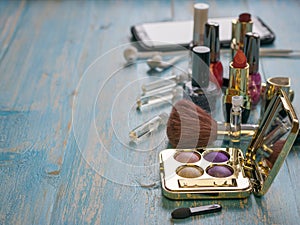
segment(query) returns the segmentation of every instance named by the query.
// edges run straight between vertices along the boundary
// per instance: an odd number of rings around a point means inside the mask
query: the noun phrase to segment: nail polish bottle
[[[249,95],[251,99],[251,104],[253,105],[257,105],[260,100],[261,84],[261,76],[259,72],[258,73],[259,65],[259,55],[260,41],[260,37],[257,33],[249,32],[245,34],[244,45],[244,52],[247,58],[247,61],[249,65]]]
[[[221,92],[217,85],[210,81],[210,49],[205,46],[197,46],[192,49],[192,80],[184,84],[184,88],[185,92],[184,94],[184,98],[193,100],[192,101],[196,104],[209,113],[215,111],[217,99],[221,97]]]
[[[250,98],[248,94],[249,93],[248,89],[249,71],[249,64],[247,63],[247,59],[245,55],[242,50],[238,50],[231,63],[230,64],[229,73],[230,71],[229,78],[229,85],[224,96],[223,102],[224,104],[223,110],[225,122],[230,123],[230,113],[232,106],[232,96],[243,96],[243,101],[242,122],[243,124],[247,123],[250,113],[251,106],[251,102]]]
[[[205,3],[198,3],[194,4],[194,14],[193,33],[193,39],[190,44],[189,46],[189,50],[192,51],[193,47],[203,45],[204,43],[204,34],[205,24],[208,20],[208,15],[209,5]],[[188,73],[191,74],[192,72],[192,57],[190,54],[190,57],[188,69]]]
[[[211,80],[214,82],[221,88],[223,84],[223,66],[220,60],[220,50],[219,29],[219,24],[214,22],[208,22],[205,24],[204,41],[204,45],[210,48],[210,71],[213,76]]]
[[[236,54],[237,50],[243,50],[244,48],[244,38],[246,33],[248,32],[252,32],[253,22],[251,19],[251,14],[247,13],[243,13],[241,14],[240,14],[238,19],[234,19],[232,22],[232,34],[231,43],[232,55],[232,59]]]

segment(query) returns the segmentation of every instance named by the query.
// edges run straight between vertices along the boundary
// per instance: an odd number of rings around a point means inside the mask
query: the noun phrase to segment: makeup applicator
[[[184,99],[177,102],[173,107],[168,120],[167,125],[167,136],[171,145],[177,148],[185,148],[204,147],[218,139],[218,135],[224,135],[223,139],[224,138],[229,138],[230,126],[229,124],[219,123],[214,120],[207,112],[192,102]],[[241,133],[242,137],[240,138],[252,138],[258,125],[242,124],[241,129],[242,129]]]
[[[209,205],[196,207],[186,208],[179,208],[174,210],[171,214],[172,218],[175,219],[183,219],[187,218],[191,216],[204,214],[217,212],[221,211],[222,207],[221,205],[217,204],[212,204],[214,205]]]

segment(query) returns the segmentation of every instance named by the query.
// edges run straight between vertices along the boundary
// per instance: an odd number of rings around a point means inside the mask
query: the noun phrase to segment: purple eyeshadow
[[[213,162],[218,163],[228,161],[230,157],[228,153],[221,151],[213,151],[209,152],[203,156],[205,160],[210,161],[208,162]]]
[[[179,167],[177,170],[177,174],[182,177],[187,178],[194,178],[202,176],[204,172],[203,171],[200,167],[192,166],[182,166],[184,167]]]
[[[194,163],[200,160],[201,156],[195,152],[187,151],[184,151],[180,152],[174,156],[175,160],[182,163]]]
[[[231,176],[233,173],[233,169],[228,166],[222,165],[216,165],[211,167],[207,170],[207,174],[209,174],[211,176],[219,178],[222,178]]]

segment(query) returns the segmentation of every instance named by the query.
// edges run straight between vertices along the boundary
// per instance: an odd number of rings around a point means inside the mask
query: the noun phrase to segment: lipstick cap
[[[252,32],[247,32],[244,39],[244,52],[247,58],[247,61],[249,65],[249,73],[251,74],[256,73],[258,72],[259,64],[259,54],[260,42],[260,38],[259,34]]]
[[[219,30],[219,24],[215,22],[208,22],[205,24],[204,41],[204,45],[210,48],[210,62],[215,62],[219,61],[220,57],[220,49]]]
[[[198,3],[194,5],[194,26],[193,41],[194,45],[203,45],[204,27],[208,19],[208,13],[209,5],[204,3]]]
[[[210,61],[210,50],[208,47],[204,46],[197,46],[192,49],[193,53],[192,56],[192,86],[195,87],[205,88],[208,87],[209,83],[210,69],[209,71]]]

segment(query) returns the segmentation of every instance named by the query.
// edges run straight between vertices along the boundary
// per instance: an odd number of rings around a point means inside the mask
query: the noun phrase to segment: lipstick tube
[[[223,110],[225,120],[228,124],[230,121],[230,113],[232,106],[232,96],[234,96],[238,95],[243,96],[243,102],[242,123],[247,123],[250,113],[251,106],[251,102],[250,98],[248,94],[248,90],[249,70],[249,65],[246,61],[239,66],[237,67],[234,62],[235,58],[237,57],[236,61],[243,59],[243,60],[247,60],[245,55],[244,54],[241,50],[239,50],[236,55],[234,59],[230,64],[229,86],[226,90],[223,101],[224,105]]]
[[[251,19],[251,14],[247,13],[244,13],[240,14],[238,19],[234,19],[232,22],[232,36],[231,40],[232,58],[235,55],[237,50],[243,50],[244,46],[244,38],[246,33],[248,32],[252,32],[253,22]]]

